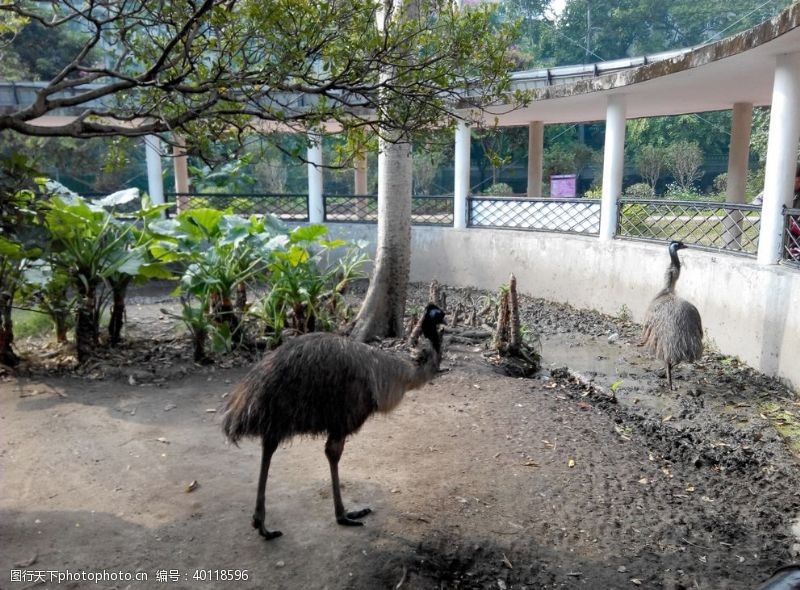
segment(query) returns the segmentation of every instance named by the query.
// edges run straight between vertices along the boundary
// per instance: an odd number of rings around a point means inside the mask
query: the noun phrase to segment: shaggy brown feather
[[[280,531],[270,531],[265,526],[265,493],[271,459],[280,442],[295,435],[328,435],[324,450],[330,465],[335,516],[339,524],[350,526],[362,525],[359,519],[370,513],[370,509],[346,512],[341,498],[338,465],[347,436],[358,431],[369,416],[375,412],[389,412],[401,402],[404,392],[420,387],[432,379],[438,371],[441,355],[441,338],[437,326],[444,322],[444,312],[431,303],[425,310],[421,330],[430,342],[432,349],[421,352],[415,364],[345,337],[323,333],[312,333],[292,340],[266,356],[248,374],[228,399],[223,409],[222,424],[226,436],[235,444],[244,436],[262,436],[262,456],[256,504],[252,524],[264,538],[270,539],[280,536]]]
[[[277,442],[295,435],[306,434],[315,435],[324,434],[345,435],[355,433],[374,411],[388,412],[398,405],[405,391],[419,388],[435,376],[439,365],[439,354],[430,348],[421,354],[418,365],[345,337],[326,333],[312,333],[295,338],[264,357],[250,372],[230,396],[223,411],[223,429],[228,439],[235,443],[245,436],[263,436]]]
[[[669,386],[672,387],[671,376],[671,367],[682,361],[694,362],[703,355],[703,334],[701,317],[696,307],[675,294],[675,285],[680,275],[680,262],[676,251],[685,246],[678,242],[672,242],[669,249],[671,261],[666,273],[664,289],[653,299],[646,313],[642,338],[642,342],[655,357],[665,362]]]

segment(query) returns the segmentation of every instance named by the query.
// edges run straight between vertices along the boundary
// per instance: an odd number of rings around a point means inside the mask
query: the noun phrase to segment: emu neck
[[[681,265],[676,251],[670,249],[670,253],[671,263],[667,270],[665,277],[665,286],[663,292],[673,293],[674,291],[675,285],[680,275]]]

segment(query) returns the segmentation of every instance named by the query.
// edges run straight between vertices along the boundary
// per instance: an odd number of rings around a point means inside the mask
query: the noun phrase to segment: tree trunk
[[[112,286],[113,302],[110,320],[108,329],[111,346],[116,346],[121,340],[121,331],[123,326],[125,313],[125,299],[127,287],[130,281],[128,277],[117,283]]]
[[[58,344],[63,344],[67,342],[68,326],[68,315],[66,312],[56,311],[52,318],[55,326],[56,336],[56,340]]]
[[[13,340],[13,324],[11,315],[12,309],[12,297],[7,293],[0,293],[0,364],[4,364],[11,367],[16,366],[19,362],[19,358],[14,352],[12,348]]]
[[[521,326],[519,314],[519,307],[516,280],[515,276],[511,273],[509,284],[509,340],[508,351],[510,355],[517,356],[520,354],[522,342],[521,333]]]
[[[194,352],[193,357],[195,362],[202,363],[206,361],[205,348],[205,344],[207,333],[205,329],[198,329],[193,333],[194,339]]]
[[[98,330],[97,325],[96,292],[96,288],[93,284],[86,288],[86,292],[82,295],[79,307],[77,311],[75,329],[75,336],[78,360],[80,364],[90,359],[97,343]]]
[[[364,302],[357,316],[352,335],[356,340],[367,341],[382,337],[402,337],[405,306],[410,269],[412,163],[410,143],[405,142],[391,143],[381,137],[378,165],[379,170],[377,251],[374,270]]]

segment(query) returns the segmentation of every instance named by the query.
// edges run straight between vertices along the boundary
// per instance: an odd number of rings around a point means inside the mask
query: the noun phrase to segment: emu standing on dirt
[[[336,521],[340,524],[355,526],[364,524],[358,520],[372,511],[368,508],[346,513],[341,499],[338,468],[346,437],[358,431],[369,416],[375,412],[388,413],[398,405],[406,391],[421,387],[437,374],[441,357],[441,337],[437,327],[444,322],[444,312],[431,303],[425,310],[422,322],[422,332],[430,340],[431,350],[424,349],[416,363],[397,358],[377,349],[344,337],[327,333],[313,333],[298,337],[281,346],[255,366],[231,395],[223,411],[223,429],[229,440],[235,444],[242,436],[260,436],[262,440],[262,456],[256,505],[252,524],[267,540],[281,535],[281,531],[270,531],[265,526],[265,490],[271,458],[281,441],[299,434],[318,435],[328,433],[325,452],[330,465]]]
[[[675,294],[675,285],[680,275],[681,267],[677,251],[686,247],[682,242],[672,241],[668,246],[671,262],[666,273],[665,286],[652,301],[647,311],[641,345],[645,345],[654,356],[665,362],[669,388],[672,390],[672,367],[682,361],[694,362],[701,357],[703,349],[703,332],[700,314],[695,306]]]

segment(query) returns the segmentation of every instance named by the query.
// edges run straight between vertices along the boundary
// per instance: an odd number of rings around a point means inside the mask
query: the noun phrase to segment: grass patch
[[[15,338],[41,337],[49,334],[53,329],[53,325],[49,316],[43,313],[25,310],[12,309],[12,319]]]
[[[790,449],[795,455],[800,456],[800,418],[798,414],[800,410],[789,410],[775,402],[765,402],[758,407],[762,415],[769,419],[777,431],[786,441]]]

